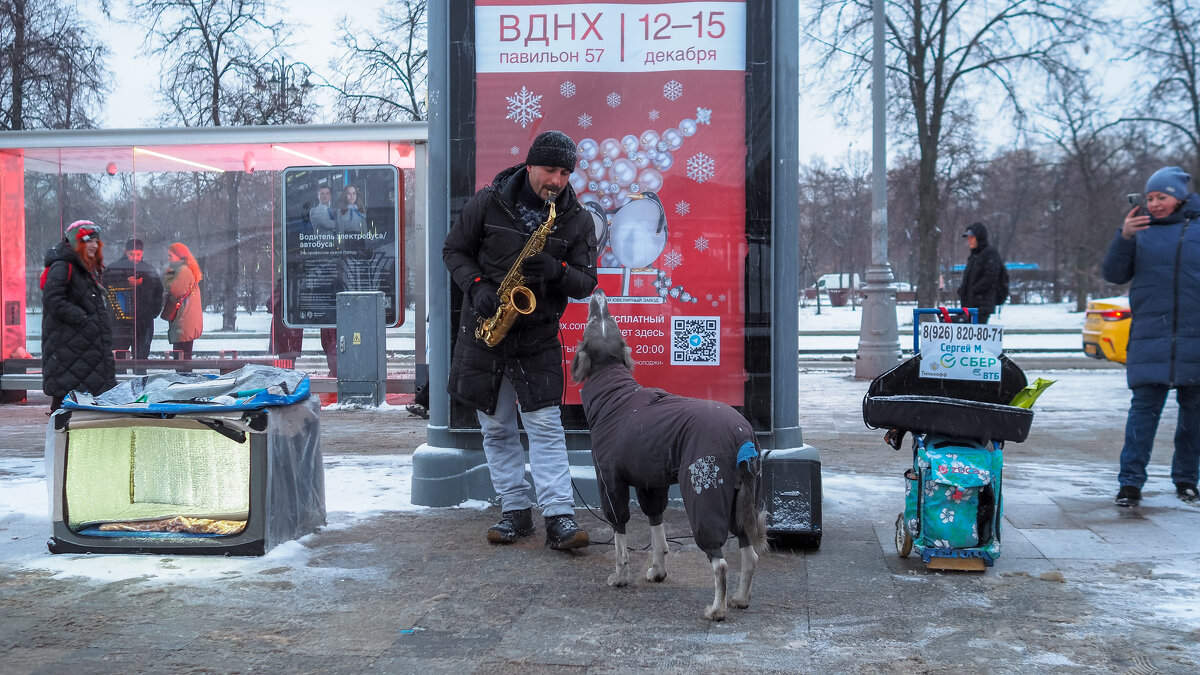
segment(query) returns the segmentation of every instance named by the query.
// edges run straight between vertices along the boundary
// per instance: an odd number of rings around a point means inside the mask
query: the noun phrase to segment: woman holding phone
[[[1130,283],[1129,296],[1132,315],[1126,369],[1132,399],[1126,425],[1124,445],[1120,455],[1119,488],[1115,504],[1129,508],[1140,503],[1157,426],[1169,391],[1174,388],[1179,408],[1171,473],[1178,497],[1187,502],[1200,501],[1196,483],[1200,475],[1200,222],[1200,196],[1188,190],[1190,175],[1175,166],[1159,169],[1148,180],[1145,187],[1145,208],[1136,205],[1126,215],[1109,248],[1103,264],[1103,277],[1112,284]]]

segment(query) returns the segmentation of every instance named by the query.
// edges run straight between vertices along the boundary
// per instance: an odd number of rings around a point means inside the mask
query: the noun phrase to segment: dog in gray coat
[[[678,482],[697,546],[706,553],[712,567],[715,595],[704,616],[716,622],[725,619],[728,602],[741,609],[749,606],[751,585],[759,556],[766,544],[765,514],[757,507],[762,462],[752,426],[734,408],[719,402],[684,397],[639,385],[632,375],[633,361],[620,329],[608,308],[605,294],[598,288],[590,298],[587,324],[570,366],[573,380],[582,383],[582,403],[591,433],[593,458],[605,516],[614,531],[615,569],[607,583],[618,588],[632,581],[626,539],[630,486],[635,490],[640,507],[650,522],[652,559],[645,578],[656,583],[666,578],[667,541],[663,521],[670,486]],[[741,576],[738,591],[727,601],[727,564],[721,548],[731,532],[738,538],[741,555]]]

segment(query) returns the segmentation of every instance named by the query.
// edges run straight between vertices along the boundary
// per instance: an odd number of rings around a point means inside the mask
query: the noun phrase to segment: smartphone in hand
[[[1139,215],[1150,215],[1148,209],[1145,195],[1140,193],[1136,193],[1127,195],[1127,199],[1131,205],[1140,209]]]

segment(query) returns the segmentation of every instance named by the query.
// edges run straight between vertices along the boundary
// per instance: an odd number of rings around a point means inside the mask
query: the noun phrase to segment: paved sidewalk
[[[507,548],[486,544],[482,533],[498,515],[495,508],[420,509],[389,491],[411,477],[411,451],[423,440],[423,422],[402,412],[324,411],[321,435],[330,477],[347,464],[366,468],[368,479],[351,486],[331,479],[330,489],[375,492],[396,506],[353,516],[333,509],[325,530],[256,559],[193,559],[153,556],[49,556],[37,541],[8,541],[28,523],[0,514],[0,665],[3,672],[587,672],[662,671],[863,672],[1196,672],[1200,667],[1200,509],[1175,501],[1168,474],[1175,414],[1173,400],[1164,414],[1143,507],[1117,510],[1111,503],[1128,394],[1121,370],[1026,372],[1060,381],[1039,400],[1029,441],[1006,446],[1002,558],[985,573],[930,572],[915,555],[900,559],[893,543],[893,521],[903,506],[903,472],[912,454],[883,445],[881,431],[864,428],[860,405],[866,385],[840,368],[801,371],[799,406],[806,441],[822,450],[825,536],[820,551],[770,550],[760,563],[752,606],[715,625],[701,615],[712,594],[708,563],[690,541],[683,511],[669,509],[666,526],[673,541],[667,581],[611,590],[604,584],[612,564],[609,530],[582,508],[578,518],[591,532],[594,545],[573,554],[544,549],[542,531]],[[45,415],[30,406],[0,406],[0,458],[40,458]],[[648,542],[644,518],[635,514],[629,533],[638,549]],[[737,557],[732,544],[726,548],[736,580]],[[637,550],[632,561],[643,568],[646,553]]]

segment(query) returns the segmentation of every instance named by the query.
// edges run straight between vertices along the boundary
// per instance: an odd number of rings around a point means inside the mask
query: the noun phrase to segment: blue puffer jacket
[[[1127,380],[1130,387],[1146,384],[1164,384],[1170,386],[1200,385],[1200,221],[1200,196],[1192,192],[1179,210],[1128,240],[1123,238],[1119,229],[1109,248],[1102,269],[1105,280],[1118,285],[1132,281],[1129,292],[1132,320],[1127,357]]]

